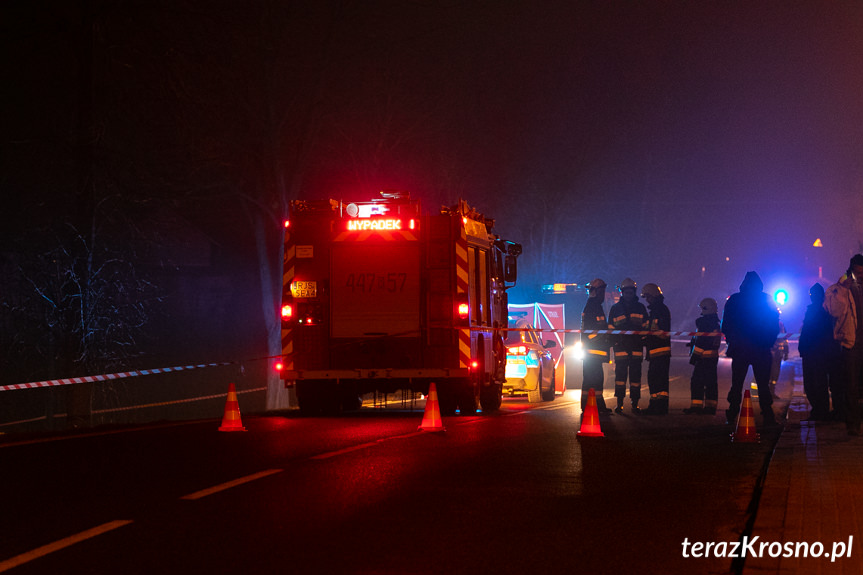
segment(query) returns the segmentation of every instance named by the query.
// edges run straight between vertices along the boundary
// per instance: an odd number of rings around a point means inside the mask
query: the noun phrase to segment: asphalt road
[[[550,403],[528,404],[525,398],[505,399],[501,411],[495,415],[445,418],[445,433],[417,432],[422,411],[370,410],[339,418],[305,418],[295,414],[242,418],[248,432],[219,433],[219,420],[102,430],[56,437],[4,438],[0,446],[0,510],[0,570],[18,574],[61,573],[268,573],[425,574],[478,573],[727,573],[731,561],[682,557],[683,541],[737,541],[746,524],[753,492],[778,430],[764,435],[760,444],[732,444],[723,416],[685,416],[681,410],[688,405],[688,365],[680,352],[672,365],[672,413],[666,417],[614,415],[602,419],[603,438],[577,438],[580,408],[572,391]],[[728,359],[720,364],[720,407],[724,407],[729,375]],[[777,393],[788,398],[789,382],[781,380]]]

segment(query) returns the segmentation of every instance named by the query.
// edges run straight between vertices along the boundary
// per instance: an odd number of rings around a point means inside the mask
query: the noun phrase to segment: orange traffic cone
[[[431,383],[429,389],[423,419],[421,424],[417,430],[436,432],[445,431],[440,414],[438,401],[435,383]]]
[[[736,432],[732,434],[732,441],[740,443],[758,443],[760,438],[756,431],[753,411],[751,403],[751,391],[747,389],[744,394],[742,408],[739,415]]]
[[[222,423],[218,431],[246,431],[246,428],[242,425],[239,407],[234,383],[230,383]]]
[[[587,405],[583,412],[580,429],[577,433],[577,436],[598,437],[604,437],[604,434],[601,430],[599,419],[598,410],[595,395],[595,390],[591,388],[588,395]]]

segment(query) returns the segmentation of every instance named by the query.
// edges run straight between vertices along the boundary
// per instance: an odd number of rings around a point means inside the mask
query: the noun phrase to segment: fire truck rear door
[[[331,334],[333,338],[353,338],[389,336],[406,337],[418,337],[420,325],[420,259],[419,242],[396,241],[382,243],[345,241],[333,243],[331,272],[332,310]]]

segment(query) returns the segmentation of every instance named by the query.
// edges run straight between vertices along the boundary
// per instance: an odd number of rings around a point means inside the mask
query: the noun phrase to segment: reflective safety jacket
[[[613,305],[609,313],[609,329],[627,331],[646,331],[648,326],[648,313],[646,308],[638,299],[628,300],[622,298]],[[613,335],[615,358],[629,356],[641,358],[643,354],[644,340],[644,335]]]
[[[609,326],[602,304],[597,298],[589,298],[584,308],[581,319],[581,330],[608,330]],[[598,357],[604,362],[608,362],[609,356],[609,340],[607,334],[597,334],[593,333],[589,334],[582,333],[581,337],[584,353],[594,357]]]
[[[648,330],[655,331],[671,332],[671,318],[669,309],[663,302],[662,296],[652,305],[648,305],[649,313],[649,323]],[[665,356],[670,356],[670,349],[671,339],[670,334],[664,334],[662,335],[648,335],[645,341],[648,359]]]
[[[847,274],[842,276],[837,284],[830,286],[825,293],[824,309],[834,318],[834,339],[839,342],[844,349],[852,349],[857,341],[858,323],[858,314],[863,314],[863,310],[858,312],[858,306],[852,289],[855,278]]]
[[[714,336],[701,335],[692,337],[690,355],[693,363],[702,358],[718,358],[722,335],[718,334]],[[696,319],[696,332],[719,332],[721,327],[720,321],[718,315],[714,313],[701,316]]]

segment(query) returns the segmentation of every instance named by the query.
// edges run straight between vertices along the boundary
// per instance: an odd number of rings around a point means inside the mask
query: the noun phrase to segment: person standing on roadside
[[[630,385],[631,412],[638,414],[641,410],[638,406],[641,394],[642,364],[643,358],[643,335],[614,335],[615,396],[617,401],[616,413],[622,413],[626,392],[627,378]],[[611,308],[609,314],[609,329],[623,331],[643,331],[647,329],[648,314],[644,305],[638,300],[636,283],[631,278],[625,278],[618,287],[620,298]]]
[[[651,395],[648,407],[643,413],[647,415],[664,415],[668,414],[671,347],[670,331],[671,327],[671,318],[669,309],[664,303],[664,297],[659,286],[653,283],[646,283],[643,288],[641,296],[647,301],[649,313],[648,324],[649,331],[661,333],[647,335],[645,342],[647,350],[647,359],[649,363],[647,376],[649,389]]]
[[[863,391],[863,255],[857,254],[851,258],[848,271],[837,283],[829,287],[825,295],[825,308],[834,319],[834,339],[841,344],[841,357],[846,388],[846,425],[849,435],[863,435],[861,424],[862,417],[860,401]]]
[[[802,361],[802,369],[804,390],[811,408],[809,419],[823,421],[834,418],[845,421],[844,397],[845,392],[838,369],[840,365],[840,346],[833,336],[833,318],[824,307],[825,299],[825,291],[821,283],[816,283],[809,289],[811,303],[806,310],[799,339],[798,348]],[[830,405],[831,393],[833,402],[833,413],[831,417]]]
[[[691,406],[683,411],[687,414],[700,414],[715,415],[718,403],[718,359],[721,340],[720,328],[721,324],[719,319],[717,302],[711,298],[705,298],[700,302],[701,316],[696,319],[696,332],[702,335],[693,336],[690,345],[690,362],[693,366],[690,385],[691,395]],[[706,335],[714,331],[716,335]]]
[[[582,314],[581,321],[581,338],[584,352],[583,367],[583,380],[581,398],[581,407],[582,413],[586,407],[590,389],[594,389],[598,412],[602,414],[610,413],[611,409],[607,408],[603,395],[604,379],[604,370],[603,365],[609,362],[609,339],[606,333],[582,333],[586,331],[608,331],[608,322],[603,306],[606,284],[602,279],[597,278],[588,283],[588,291],[589,297]]]
[[[726,355],[732,359],[732,377],[731,388],[727,397],[729,404],[726,414],[727,421],[732,425],[736,422],[741,406],[743,384],[750,366],[758,388],[758,397],[764,425],[769,426],[777,425],[772,406],[773,400],[769,383],[772,358],[772,349],[780,330],[779,313],[767,294],[763,292],[763,282],[755,271],[748,271],[740,287],[740,291],[730,296],[725,304],[721,328],[728,345]]]

